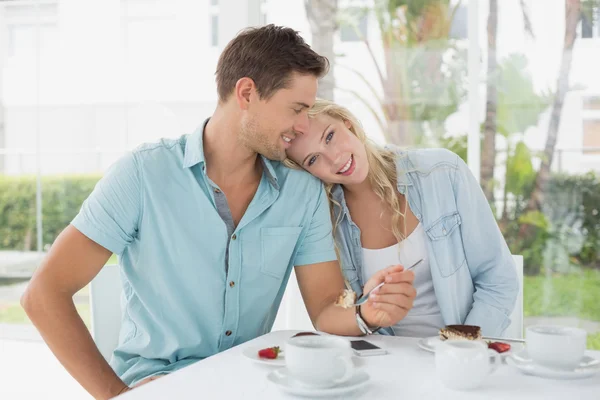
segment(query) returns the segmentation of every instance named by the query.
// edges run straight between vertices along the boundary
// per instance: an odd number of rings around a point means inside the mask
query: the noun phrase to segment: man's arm
[[[94,189],[71,224],[57,238],[43,262],[34,275],[22,299],[22,304],[28,315],[58,359],[72,376],[96,399],[108,399],[127,389],[126,385],[117,377],[100,353],[83,322],[77,313],[72,298],[75,293],[90,282],[104,265],[112,253],[121,254],[137,235],[138,223],[142,212],[140,171],[134,153],[122,158],[110,168]]]
[[[354,307],[346,309],[335,305],[336,300],[345,288],[343,276],[337,260],[316,264],[300,266],[295,268],[298,284],[307,310],[315,329],[333,334],[359,337],[362,333],[358,327],[356,320]],[[368,302],[361,306],[361,314],[367,324],[371,327],[386,327],[391,326],[403,319],[412,307],[416,292],[412,284],[414,277],[413,271],[403,271],[403,266],[393,266],[380,271],[368,280],[364,288],[365,293],[383,281],[387,283],[376,291],[376,295],[371,295]]]
[[[114,397],[126,389],[126,386],[114,372],[98,350],[87,328],[77,312],[73,300],[74,294],[90,282],[110,257],[112,253],[88,238],[70,224],[58,237],[41,266],[37,270],[21,300],[21,304],[51,350],[71,375],[96,399],[108,399]]]

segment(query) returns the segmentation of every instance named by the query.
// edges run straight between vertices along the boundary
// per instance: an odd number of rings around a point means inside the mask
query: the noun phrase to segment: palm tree
[[[497,115],[497,103],[498,99],[497,88],[498,63],[496,50],[497,38],[498,14],[498,0],[490,0],[487,26],[488,44],[487,65],[486,98],[486,118],[484,124],[484,135],[480,168],[480,182],[485,195],[491,205],[494,205],[494,187],[493,183],[496,155]],[[524,0],[520,0],[520,5],[525,31],[530,37],[534,37],[532,26],[530,21],[529,12]]]
[[[496,137],[497,129],[496,125],[497,113],[497,94],[496,81],[494,77],[497,71],[497,55],[496,50],[498,15],[498,4],[497,0],[490,0],[487,27],[488,42],[487,67],[486,108],[486,117],[484,125],[484,137],[482,149],[480,169],[480,182],[484,193],[489,203],[493,205],[494,201],[493,179],[494,175],[496,152]]]
[[[526,215],[532,215],[536,213],[540,213],[545,194],[546,186],[550,176],[550,169],[553,159],[564,100],[569,89],[569,77],[571,69],[574,45],[577,34],[577,27],[582,16],[582,5],[581,0],[565,0],[565,31],[563,49],[559,73],[557,80],[556,91],[553,101],[545,148],[542,157],[541,165],[535,177],[534,186],[529,199],[525,212]],[[520,241],[530,236],[535,227],[530,224],[521,224],[518,237]],[[596,0],[586,1],[586,6],[590,5],[592,1],[596,4]]]
[[[6,137],[5,116],[5,112],[4,105],[2,97],[2,89],[3,83],[0,75],[0,150],[4,150],[6,146]],[[5,164],[5,156],[2,154],[0,154],[0,174],[4,173],[6,167]],[[0,56],[0,74],[2,71],[2,59]]]
[[[497,113],[496,133],[505,138],[506,146],[506,165],[504,181],[503,205],[500,223],[501,227],[506,227],[509,221],[509,203],[508,198],[509,192],[522,203],[529,194],[528,188],[532,185],[535,173],[531,164],[531,152],[523,141],[525,132],[531,127],[537,125],[540,115],[550,106],[552,95],[548,92],[540,93],[535,89],[532,76],[529,70],[527,56],[519,53],[513,53],[504,58],[498,66],[497,81],[500,88],[495,109]]]
[[[329,72],[320,82],[317,96],[324,99],[333,100],[334,96],[335,79],[334,74],[335,57],[334,46],[334,35],[338,28],[337,20],[338,4],[338,0],[304,0],[307,17],[311,28],[312,40],[312,48],[321,55],[327,57],[330,63],[330,68]]]
[[[369,90],[369,94],[375,101],[370,101],[362,94],[351,88],[339,88],[351,93],[369,109],[378,123],[387,142],[407,146],[424,143],[428,138],[437,139],[443,135],[445,121],[449,115],[455,112],[465,96],[466,58],[450,35],[451,24],[460,3],[454,4],[449,0],[377,0],[373,8],[363,10],[374,13],[383,50],[383,59],[378,57],[370,40],[357,31],[376,70],[377,82],[372,82],[361,73],[347,65],[339,65],[352,72]]]
[[[563,49],[555,96],[552,106],[551,116],[542,162],[536,177],[534,189],[531,194],[527,209],[527,211],[540,211],[544,196],[544,189],[550,175],[550,169],[556,144],[561,115],[565,97],[569,89],[569,77],[571,69],[573,53],[573,49],[577,34],[577,26],[581,18],[581,0],[565,0],[565,32]]]
[[[4,149],[5,147],[5,140],[6,142],[5,133],[4,109],[4,108],[0,98],[0,150]],[[3,154],[0,154],[0,174],[4,173],[5,167],[5,158]]]

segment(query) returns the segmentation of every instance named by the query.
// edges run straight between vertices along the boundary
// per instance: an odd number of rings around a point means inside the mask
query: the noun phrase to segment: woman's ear
[[[347,128],[350,129],[352,128],[352,123],[348,120],[344,120],[344,123]]]

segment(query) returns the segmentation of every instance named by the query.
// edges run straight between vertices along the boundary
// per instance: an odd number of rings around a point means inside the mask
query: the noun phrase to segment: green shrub
[[[44,250],[36,248],[37,229],[36,224],[36,178],[31,176],[22,176],[16,177],[0,175],[0,250]],[[100,178],[100,175],[82,175],[80,176],[48,176],[42,178],[42,215],[43,245],[52,244],[58,234],[68,225],[78,212],[83,202],[89,195]]]

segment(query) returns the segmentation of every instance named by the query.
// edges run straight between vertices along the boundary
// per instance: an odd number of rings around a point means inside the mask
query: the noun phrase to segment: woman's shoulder
[[[386,150],[392,151],[396,154],[400,169],[424,173],[428,173],[439,167],[445,167],[456,168],[460,159],[456,153],[444,148],[401,148],[392,144],[384,146]]]

